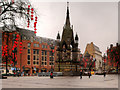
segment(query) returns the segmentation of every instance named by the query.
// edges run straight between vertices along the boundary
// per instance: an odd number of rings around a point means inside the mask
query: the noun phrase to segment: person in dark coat
[[[50,78],[53,78],[53,72],[50,73]]]
[[[82,70],[80,70],[80,79],[82,79]]]
[[[105,78],[106,74],[104,71],[104,76]]]
[[[91,72],[88,73],[89,79],[91,75]]]

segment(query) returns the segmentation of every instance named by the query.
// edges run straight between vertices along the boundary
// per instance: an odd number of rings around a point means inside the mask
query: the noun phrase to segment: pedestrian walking
[[[91,72],[88,73],[89,79],[91,75]]]
[[[50,73],[50,78],[53,78],[53,72]]]
[[[19,78],[19,71],[17,71],[17,75]]]
[[[15,70],[14,72],[14,78],[15,76]]]
[[[105,78],[106,74],[104,71],[104,76]]]
[[[80,79],[82,79],[82,70],[80,70]]]

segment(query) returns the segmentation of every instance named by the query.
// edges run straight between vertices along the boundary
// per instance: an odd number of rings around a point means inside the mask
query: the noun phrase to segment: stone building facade
[[[97,70],[99,72],[103,71],[102,70],[102,53],[99,48],[99,46],[98,48],[95,44],[94,45],[92,41],[90,44],[87,44],[84,54],[84,56],[87,52],[92,56],[93,56],[94,59],[96,59],[95,66],[95,70]]]
[[[77,71],[77,67],[78,69],[79,67],[76,62],[78,61],[78,52],[80,52],[78,49],[78,38],[79,40],[77,33],[75,37],[74,36],[73,29],[73,25],[70,24],[69,9],[68,3],[69,4],[68,2],[67,5],[67,12],[65,25],[63,26],[63,30],[61,38],[59,33],[58,31],[57,38],[57,56],[56,67],[56,71],[67,72],[69,72],[73,70],[73,71]]]

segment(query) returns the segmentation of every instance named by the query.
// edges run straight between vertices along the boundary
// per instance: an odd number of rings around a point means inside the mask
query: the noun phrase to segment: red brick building
[[[119,71],[120,71],[120,65],[119,67],[120,63],[120,46],[117,42],[115,47],[114,45],[113,47],[113,44],[110,45],[110,48],[107,49],[107,69],[109,73],[111,70],[115,70],[116,72]]]
[[[14,42],[15,44],[17,41],[16,47],[17,51],[16,49],[16,57],[15,59],[17,63],[16,63],[15,67],[18,68],[18,70],[24,71],[25,73],[32,74],[38,72],[36,73],[41,72],[48,72],[52,69],[54,69],[54,65],[56,58],[56,43],[55,45],[56,41],[54,39],[44,38],[37,36],[34,34],[34,31],[22,29],[21,28],[17,28],[16,31],[7,32],[3,32],[2,35],[2,44],[3,52],[6,45],[7,45],[7,64],[11,64],[11,67],[14,67],[14,66],[11,62],[14,58],[12,54],[14,54],[13,52]],[[2,58],[3,62],[3,64],[6,59],[4,58]],[[18,38],[19,39],[15,42],[16,38]],[[5,54],[1,55],[4,57],[5,57]],[[11,55],[11,59],[10,57]]]

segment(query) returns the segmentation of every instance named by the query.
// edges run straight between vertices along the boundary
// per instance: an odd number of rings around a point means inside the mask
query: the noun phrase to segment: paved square
[[[2,88],[118,88],[118,75],[107,75],[104,79],[103,75],[95,75],[91,76],[90,80],[88,77],[89,76],[83,76],[83,77],[81,80],[79,76],[73,76],[75,77],[69,76],[59,77],[55,77],[52,79],[51,79],[48,77],[42,77],[34,76],[18,77],[8,77],[8,79],[3,79],[2,82]]]

